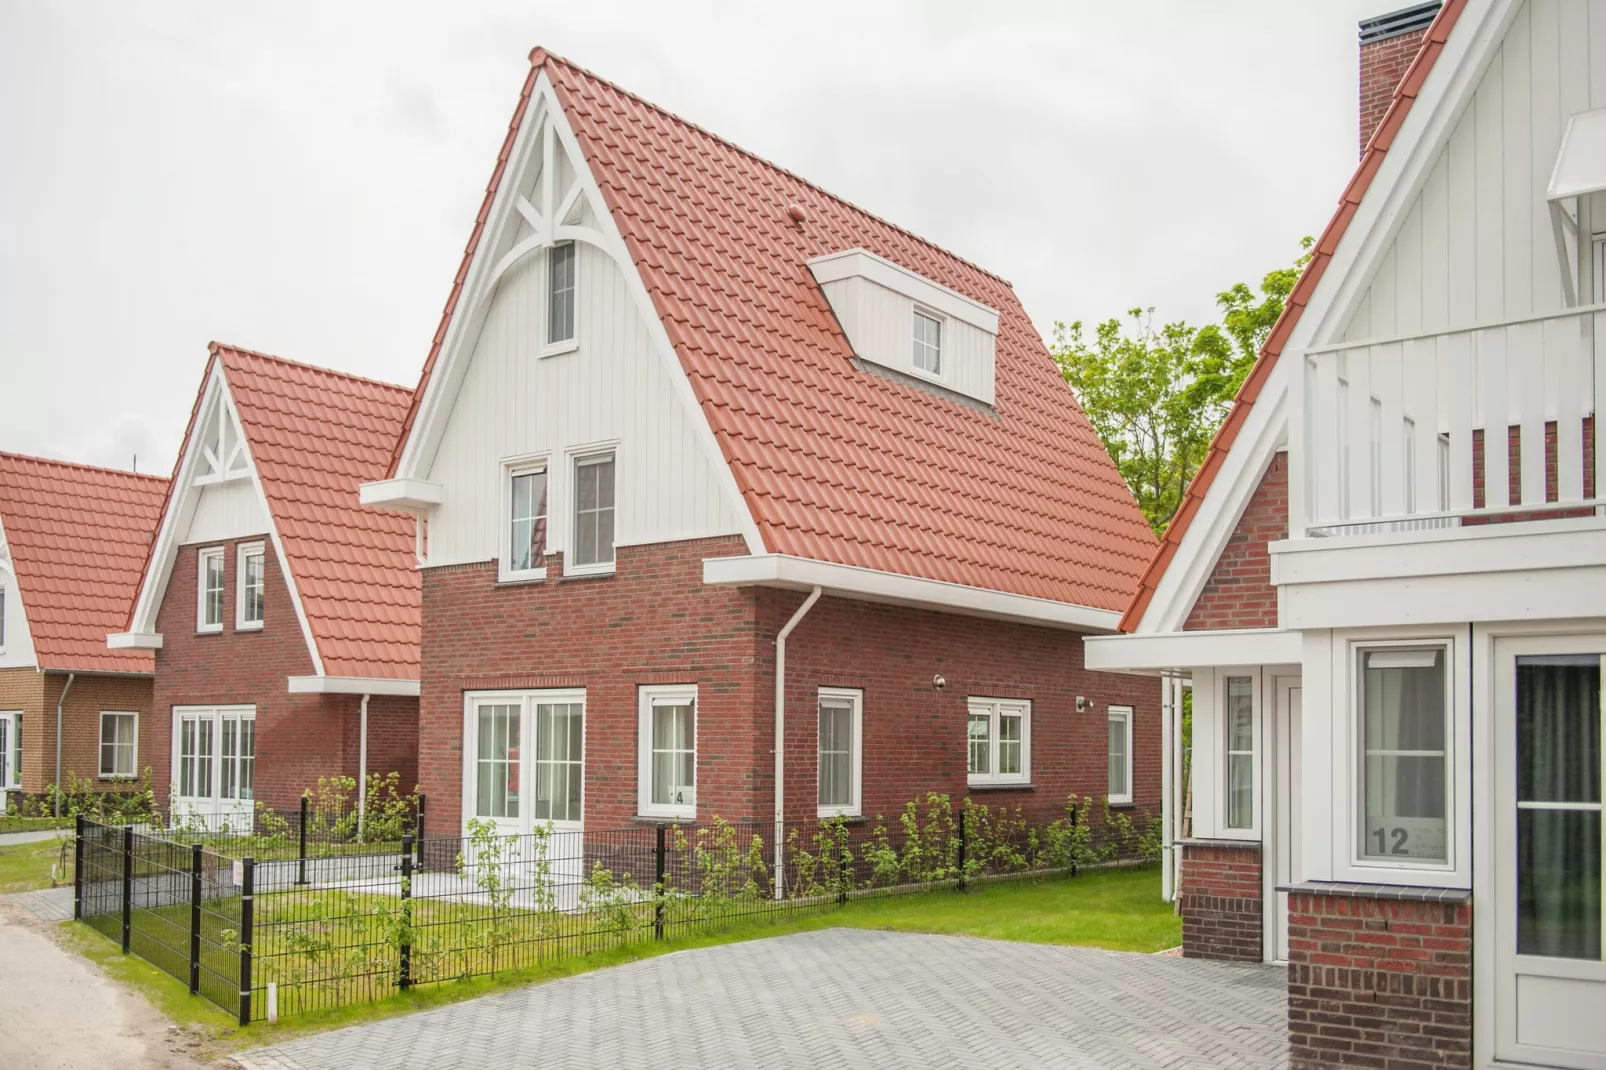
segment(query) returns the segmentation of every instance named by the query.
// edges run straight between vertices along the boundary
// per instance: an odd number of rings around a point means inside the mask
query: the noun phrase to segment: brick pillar
[[[1289,893],[1288,1020],[1291,1070],[1340,1065],[1374,1066],[1400,1070],[1472,1066],[1472,909],[1469,894],[1463,891],[1366,885],[1306,883]]]
[[[1183,863],[1180,892],[1183,927],[1183,955],[1189,957],[1259,962],[1263,960],[1263,899],[1261,846],[1258,842],[1214,840],[1195,840],[1183,842]]]

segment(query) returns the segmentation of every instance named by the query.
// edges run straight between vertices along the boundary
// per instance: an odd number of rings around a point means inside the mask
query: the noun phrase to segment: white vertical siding
[[[269,521],[254,483],[247,478],[224,483],[210,484],[200,488],[187,529],[177,542],[182,545],[204,542],[220,542],[248,536],[265,534],[269,529]]]
[[[675,395],[670,369],[657,351],[620,270],[605,253],[588,244],[577,243],[577,351],[542,357],[546,310],[546,252],[537,251],[505,274],[493,299],[428,476],[443,485],[443,500],[430,520],[430,563],[448,564],[497,558],[502,527],[502,463],[511,457],[549,454],[549,550],[566,548],[572,481],[565,451],[589,444],[617,440],[616,543],[626,545],[740,533],[739,519],[722,491],[717,470]]]
[[[913,315],[916,305],[914,299],[861,276],[854,276],[825,283],[822,288],[855,352],[861,359],[918,377],[925,377],[913,365]],[[933,377],[937,382],[967,396],[992,404],[995,397],[995,337],[970,323],[937,313],[942,322],[940,342],[940,375]]]
[[[0,598],[3,602],[5,628],[3,649],[0,649],[0,668],[32,666],[36,663],[30,634],[16,578],[10,569],[3,528],[0,528],[0,571]]]
[[[1459,328],[1563,308],[1561,276],[1544,195],[1568,116],[1606,104],[1606,0],[1526,0],[1381,262],[1341,337],[1353,341]]]

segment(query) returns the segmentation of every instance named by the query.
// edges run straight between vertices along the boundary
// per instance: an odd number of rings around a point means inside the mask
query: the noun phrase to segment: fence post
[[[966,829],[966,809],[961,808],[959,812],[958,835],[958,890],[962,892],[966,891],[966,850],[967,846]]]
[[[74,857],[74,920],[81,920],[82,916],[84,837],[86,819],[81,813],[76,816],[76,823]]]
[[[1071,842],[1073,846],[1077,843],[1078,813],[1078,806],[1073,803],[1070,808]],[[1071,875],[1074,879],[1078,875],[1078,857],[1080,852],[1073,849],[1071,857]]]
[[[247,857],[242,860],[242,883],[241,906],[239,1022],[242,1027],[251,1022],[252,973],[252,947],[254,936],[254,890],[255,858]]]
[[[399,987],[404,991],[411,987],[411,885],[413,873],[413,863],[414,837],[408,833],[402,837],[401,871],[401,883],[400,894],[403,926],[406,939],[399,947]]]
[[[203,891],[203,847],[199,842],[191,847],[191,898],[189,988],[192,994],[198,993],[199,988],[201,921],[201,910]]]
[[[298,870],[297,884],[304,885],[308,883],[306,870],[307,866],[307,828],[309,813],[309,798],[303,793],[300,799]]]
[[[415,867],[421,869],[423,865],[423,841],[425,834],[426,797],[425,793],[418,793],[417,800],[414,835],[415,839]]]
[[[123,831],[122,907],[121,918],[121,950],[125,955],[130,951],[131,945],[133,856],[133,827],[124,825]]]
[[[656,865],[655,888],[655,938],[661,940],[664,936],[664,909],[666,870],[666,826],[660,823],[656,828]]]

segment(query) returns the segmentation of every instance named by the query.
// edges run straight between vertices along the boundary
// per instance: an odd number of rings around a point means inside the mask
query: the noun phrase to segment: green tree
[[[1196,329],[1181,321],[1154,327],[1152,309],[1131,309],[1125,322],[1113,318],[1097,325],[1089,339],[1081,321],[1055,324],[1052,355],[1152,527],[1159,533],[1172,518],[1214,435],[1276,321],[1310,254],[1311,238],[1301,240],[1302,253],[1293,265],[1267,273],[1256,290],[1241,282],[1216,295],[1223,321]]]

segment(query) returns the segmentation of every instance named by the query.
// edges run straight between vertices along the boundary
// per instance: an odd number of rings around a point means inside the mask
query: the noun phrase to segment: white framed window
[[[528,832],[533,826],[549,824],[558,829],[573,830],[582,828],[584,793],[585,689],[543,689],[531,691],[474,691],[465,695],[465,817],[491,820],[508,833]]]
[[[1222,686],[1222,717],[1225,737],[1224,746],[1225,798],[1222,824],[1225,829],[1253,833],[1258,827],[1258,757],[1259,721],[1255,677],[1251,675],[1225,675]]]
[[[613,571],[614,565],[616,472],[616,455],[612,450],[575,456],[573,466],[574,491],[572,539],[564,565],[566,574],[581,574]]]
[[[21,787],[22,741],[22,713],[18,711],[0,712],[0,789],[14,789]]]
[[[199,813],[248,809],[254,797],[255,723],[255,706],[174,707],[173,766],[172,771],[175,801]]]
[[[237,549],[236,588],[236,630],[258,630],[264,626],[265,594],[265,547],[262,542],[240,544]]]
[[[505,519],[499,579],[507,581],[545,578],[548,533],[549,474],[546,459],[540,458],[504,464],[504,483]]]
[[[574,349],[577,343],[576,317],[577,271],[577,247],[573,241],[555,243],[548,250],[547,326],[543,355],[552,355]]]
[[[1450,823],[1452,681],[1449,643],[1426,643],[1356,647],[1357,725],[1360,759],[1357,766],[1360,831],[1357,861],[1367,864],[1449,865]]]
[[[942,321],[938,316],[916,307],[913,313],[912,355],[914,368],[929,375],[940,376],[942,372],[941,347]]]
[[[104,779],[130,779],[137,776],[137,762],[138,716],[137,712],[103,711],[100,716],[99,757],[99,778]]]
[[[1031,705],[1028,701],[972,697],[968,703],[967,736],[968,757],[967,772],[970,787],[1030,782],[1030,723]]]
[[[197,632],[220,632],[223,628],[224,598],[224,548],[212,547],[199,550],[197,558]]]
[[[690,819],[696,818],[696,721],[697,689],[695,685],[641,686],[639,690],[639,714],[638,813],[643,816]]]
[[[1109,706],[1108,711],[1108,769],[1107,798],[1112,805],[1131,805],[1133,800],[1133,709],[1126,706]]]
[[[857,689],[821,688],[818,694],[818,813],[820,817],[843,816],[859,816],[862,812],[862,750],[863,692]]]

